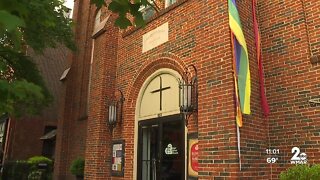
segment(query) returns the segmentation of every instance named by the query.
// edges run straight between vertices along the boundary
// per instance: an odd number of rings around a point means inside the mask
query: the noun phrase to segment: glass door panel
[[[185,150],[184,145],[185,138],[183,121],[181,120],[180,116],[172,116],[168,117],[165,117],[149,120],[139,122],[138,153],[138,180],[180,180],[184,179],[185,162],[184,161]]]
[[[171,121],[163,122],[162,127],[162,146],[163,144],[162,153],[162,161],[161,165],[162,177],[163,180],[167,180],[171,179],[178,180],[184,179],[184,133],[183,126],[180,119],[180,121]]]
[[[141,129],[141,137],[142,141],[141,146],[141,166],[142,164],[141,173],[141,179],[144,180],[156,180],[158,172],[157,174],[159,163],[158,165],[159,157],[158,159],[159,154],[158,151],[159,147],[158,132],[158,125],[153,125],[151,126],[142,126]]]

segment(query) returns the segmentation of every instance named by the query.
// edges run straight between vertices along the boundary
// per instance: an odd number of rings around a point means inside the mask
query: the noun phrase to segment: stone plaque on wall
[[[169,37],[168,38],[169,30],[168,22],[167,22],[153,30],[143,35],[143,42],[142,49],[142,53],[146,52],[168,41]]]

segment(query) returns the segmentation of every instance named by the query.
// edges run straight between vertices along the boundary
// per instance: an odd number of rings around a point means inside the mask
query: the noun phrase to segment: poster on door
[[[112,163],[111,168],[113,177],[114,176],[123,176],[124,154],[124,140],[114,140],[112,144]]]
[[[198,161],[198,147],[198,139],[196,138],[190,138],[188,141],[188,171],[189,179],[196,179],[198,176],[198,170],[199,166]]]

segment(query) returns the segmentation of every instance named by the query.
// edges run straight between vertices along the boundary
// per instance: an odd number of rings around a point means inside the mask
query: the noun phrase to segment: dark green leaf
[[[145,22],[141,13],[139,15],[138,13],[135,17],[135,21],[134,21],[137,27],[144,27],[145,26]]]
[[[140,15],[142,13],[138,10],[140,9],[141,5],[140,3],[135,3],[137,4],[131,4],[130,7],[130,13],[135,17]]]
[[[4,29],[6,29],[10,32],[17,29],[19,27],[24,27],[25,25],[25,24],[24,20],[4,10],[0,10],[0,25],[1,23],[4,27]]]
[[[148,4],[148,0],[141,0],[141,4],[143,5],[147,5]]]
[[[108,9],[114,12],[116,12],[120,11],[120,10],[122,6],[118,3],[114,1],[113,1],[109,4]]]
[[[128,28],[127,27],[132,25],[132,24],[129,19],[124,16],[120,16],[116,19],[115,23],[116,25],[122,29]]]
[[[91,0],[91,4],[94,4],[98,7],[96,8],[101,8],[101,7],[106,5],[104,0]]]
[[[127,0],[114,0],[112,1],[116,2],[122,6],[128,6],[129,3],[131,3]]]

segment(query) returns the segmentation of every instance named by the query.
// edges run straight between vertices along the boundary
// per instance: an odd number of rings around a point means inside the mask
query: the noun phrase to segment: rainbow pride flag
[[[228,0],[229,16],[229,24],[231,31],[234,59],[234,69],[236,76],[237,85],[236,90],[236,95],[239,99],[240,109],[243,114],[250,114],[251,112],[250,107],[251,85],[248,54],[245,38],[243,33],[240,19],[238,11],[235,0]],[[240,128],[242,125],[242,121],[240,126],[238,122],[237,122]]]

